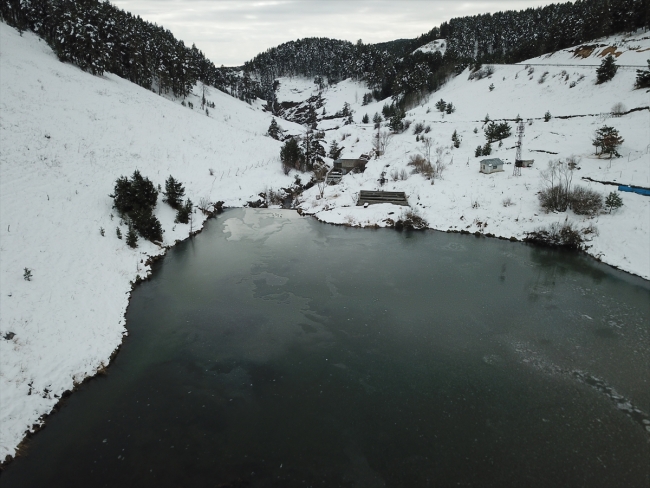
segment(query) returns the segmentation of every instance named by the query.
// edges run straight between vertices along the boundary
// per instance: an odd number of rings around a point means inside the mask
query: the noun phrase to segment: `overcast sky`
[[[516,10],[547,5],[554,0],[476,0],[472,1],[452,0],[193,0],[113,0],[114,4],[122,9],[141,16],[145,20],[164,26],[189,46],[193,43],[217,65],[240,65],[266,49],[288,41],[306,37],[327,37],[355,41],[361,38],[365,44],[404,38],[413,38],[454,17],[507,10]]]

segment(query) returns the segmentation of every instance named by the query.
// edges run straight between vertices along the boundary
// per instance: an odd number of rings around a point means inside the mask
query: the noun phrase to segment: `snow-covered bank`
[[[388,219],[397,220],[403,209],[385,204],[364,208],[355,206],[358,190],[404,191],[412,207],[436,230],[479,232],[500,237],[522,239],[526,233],[555,222],[573,221],[580,230],[593,225],[598,233],[588,235],[588,253],[606,263],[650,280],[650,198],[630,193],[620,193],[624,205],[618,210],[591,218],[569,212],[544,214],[540,207],[537,194],[542,187],[540,173],[552,159],[579,158],[572,183],[595,190],[606,196],[617,188],[588,181],[582,177],[650,188],[650,96],[647,90],[634,90],[635,69],[621,69],[611,81],[597,85],[595,69],[590,66],[527,67],[525,62],[520,65],[497,65],[488,78],[470,80],[468,70],[451,80],[441,89],[405,114],[411,129],[391,137],[384,155],[369,162],[364,174],[344,176],[340,184],[326,188],[322,199],[316,187],[303,194],[300,209],[325,222],[365,226],[385,226]],[[474,155],[476,147],[486,143],[483,121],[487,114],[492,120],[521,118],[526,121],[523,158],[536,160],[532,168],[523,168],[521,176],[512,176],[515,153],[515,124],[511,121],[512,135],[503,141],[503,148],[493,143],[490,158],[501,158],[505,163],[503,172],[487,175],[479,172],[479,158]],[[344,148],[341,158],[355,158],[372,150],[375,131],[372,124],[343,125],[341,120],[323,120],[318,127],[325,129],[328,142],[334,139]],[[327,113],[335,113],[348,100],[357,122],[367,113],[372,121],[374,112],[381,112],[383,101],[363,106],[360,100],[367,89],[348,79],[343,88],[329,89],[323,97]],[[621,36],[600,41],[601,45],[588,60],[591,64],[600,62],[600,55],[610,44],[622,51],[620,58],[630,65],[646,66],[650,53],[650,39],[644,33],[622,40]],[[418,174],[411,174],[410,156],[426,152],[422,142],[417,140],[423,136],[432,139],[431,158],[446,165],[441,179],[430,181]],[[595,156],[592,142],[596,129],[606,125],[616,128],[625,140],[619,150],[622,156],[611,160]],[[441,99],[454,104],[456,111],[450,114],[440,113],[434,105]],[[294,95],[305,91],[296,78],[283,81]],[[613,107],[620,102],[626,111],[645,106],[642,110],[619,116],[612,116]],[[568,63],[575,50],[566,50],[554,56]],[[460,148],[453,148],[451,138],[455,130],[462,140]],[[413,130],[418,122],[426,129],[416,138]],[[382,172],[388,181],[382,187],[379,182]],[[551,120],[544,122],[545,112],[550,112]],[[577,65],[586,58],[573,58]]]
[[[147,258],[164,253],[164,248],[142,241],[134,251],[115,235],[117,226],[126,234],[109,197],[116,179],[137,170],[160,186],[170,174],[182,182],[193,202],[223,200],[227,206],[241,206],[264,190],[290,186],[294,175],[283,175],[278,159],[281,144],[265,136],[272,117],[220,92],[208,89],[206,96],[215,107],[199,111],[200,97],[191,95],[193,110],[109,74],[98,78],[58,61],[46,44],[30,33],[20,34],[0,22],[0,313],[0,461],[13,454],[24,433],[55,405],[62,393],[104,367],[126,332],[124,318],[132,281],[148,273]],[[340,185],[328,187],[320,199],[316,186],[302,195],[301,209],[326,222],[356,225],[386,225],[386,220],[398,218],[402,208],[383,204],[365,209],[354,205],[359,189],[377,189],[382,172],[390,180],[382,189],[406,192],[411,204],[435,229],[477,232],[517,238],[539,226],[567,218],[567,214],[541,214],[536,195],[540,185],[539,172],[549,159],[577,155],[582,158],[575,182],[582,176],[650,187],[650,113],[646,110],[615,118],[608,116],[613,104],[620,102],[628,109],[649,105],[648,92],[632,89],[634,71],[624,69],[610,82],[596,86],[593,67],[532,69],[521,66],[497,66],[492,77],[470,82],[466,71],[406,115],[408,120],[428,126],[435,156],[447,166],[442,178],[432,182],[409,172],[408,158],[424,149],[411,130],[392,137],[383,157],[370,161],[365,174],[345,176]],[[650,199],[625,193],[621,210],[590,219],[569,214],[581,227],[594,224],[600,233],[593,238],[589,252],[607,262],[650,280]],[[525,158],[536,158],[535,166],[514,178],[509,164],[504,173],[480,175],[473,148],[485,143],[480,122],[488,112],[492,119],[521,117],[535,119],[526,127]],[[328,114],[335,114],[347,101],[355,112],[355,124],[345,125],[339,118],[321,121],[327,143],[335,139],[344,147],[343,157],[355,157],[372,149],[373,125],[359,124],[363,115],[381,112],[384,101],[361,105],[368,88],[350,79],[326,90],[322,97]],[[605,124],[617,127],[625,139],[620,160],[601,160],[591,155],[593,130]],[[165,247],[189,235],[190,225],[174,224],[174,211],[159,200],[155,213],[163,225]],[[279,100],[303,101],[316,92],[312,81],[296,79],[281,79]],[[510,163],[514,158],[513,136],[492,154]],[[433,105],[440,97],[454,104],[457,112],[443,116]],[[280,120],[288,134],[301,134],[305,128]],[[459,149],[451,149],[451,135],[455,129],[463,140]],[[640,40],[639,66],[644,64],[646,40]],[[604,193],[614,188],[584,182]],[[539,120],[547,110],[554,116],[548,123]],[[601,115],[563,119],[556,116],[595,114]],[[204,222],[198,212],[193,221],[195,228]],[[26,267],[33,275],[29,282],[22,277]],[[392,179],[403,172],[408,177]]]
[[[203,199],[239,207],[268,187],[277,188],[290,185],[293,179],[282,174],[277,158],[281,144],[264,135],[272,118],[214,89],[206,97],[217,105],[208,114],[198,109],[201,99],[193,96],[194,111],[112,75],[96,77],[58,61],[47,45],[32,33],[19,33],[0,22],[0,253],[0,461],[13,454],[24,433],[55,405],[62,394],[103,367],[126,333],[124,318],[132,281],[148,274],[147,257],[164,253],[164,249],[141,239],[134,251],[115,235],[117,226],[126,234],[110,198],[117,177],[131,175],[136,169],[160,186],[170,174],[185,184],[187,194],[197,205]],[[190,225],[174,224],[175,212],[163,202],[160,194],[155,213],[164,227],[164,246],[189,236]],[[194,214],[194,231],[205,220],[200,212]],[[31,282],[22,278],[26,267],[33,272]]]

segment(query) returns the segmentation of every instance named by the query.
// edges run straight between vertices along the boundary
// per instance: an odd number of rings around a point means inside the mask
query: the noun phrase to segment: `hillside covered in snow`
[[[185,185],[187,196],[203,207],[220,201],[233,208],[258,199],[259,194],[290,187],[297,179],[305,184],[313,175],[282,168],[279,157],[282,143],[265,135],[273,118],[259,99],[249,105],[211,87],[205,87],[206,106],[202,107],[203,86],[199,83],[186,98],[165,97],[109,73],[97,77],[59,60],[42,39],[0,23],[0,255],[0,396],[0,460],[13,456],[26,430],[35,430],[64,394],[105,367],[127,333],[124,317],[132,284],[150,272],[149,258],[163,254],[166,248],[201,227],[206,217],[196,209],[191,225],[174,223],[175,212],[159,197],[154,213],[164,227],[163,242],[158,245],[141,239],[136,250],[117,237],[118,227],[124,236],[128,228],[111,205],[115,180],[137,171],[162,188],[170,174]],[[522,240],[530,231],[558,222],[572,221],[585,235],[590,256],[650,280],[650,198],[635,194],[622,194],[623,207],[591,217],[568,212],[543,213],[537,195],[543,185],[541,174],[549,161],[575,159],[573,182],[606,195],[617,188],[599,181],[650,187],[650,97],[647,90],[634,88],[637,67],[645,67],[650,56],[650,35],[639,32],[635,35],[608,37],[514,64],[475,65],[447,78],[439,91],[410,100],[403,121],[408,127],[393,134],[386,119],[376,129],[373,118],[393,102],[390,98],[377,99],[364,80],[348,78],[336,83],[314,83],[314,77],[280,76],[274,94],[286,117],[306,123],[305,113],[314,118],[306,126],[278,118],[284,136],[305,136],[312,123],[324,149],[337,144],[344,159],[374,153],[377,132],[382,140],[382,152],[368,162],[365,172],[343,176],[339,184],[304,191],[293,204],[302,212],[326,222],[357,226],[391,226],[409,210],[389,204],[356,206],[359,190],[405,191],[411,209],[433,229]],[[486,119],[510,124],[513,134],[492,146],[491,158],[503,159],[504,172],[480,174],[476,147],[485,145]],[[595,131],[602,126],[614,126],[624,139],[619,158],[596,157],[592,143]],[[534,159],[534,165],[513,176],[516,117],[525,121],[524,159]],[[613,54],[621,66],[613,80],[597,85],[595,68],[606,54]],[[415,172],[410,160],[417,155],[431,159],[439,171],[434,179]],[[448,43],[438,39],[418,52],[445,52]],[[440,100],[456,108],[448,113],[438,110]],[[459,136],[459,148],[452,144],[452,134]],[[352,115],[338,116],[347,105]],[[329,169],[334,159],[322,158]]]
[[[264,135],[272,117],[215,89],[207,89],[206,98],[215,107],[200,111],[202,90],[186,99],[195,109],[176,103],[111,74],[96,77],[57,59],[48,46],[34,34],[22,33],[0,22],[0,72],[3,78],[0,93],[0,252],[0,288],[2,292],[0,312],[0,459],[13,454],[25,431],[52,409],[64,392],[105,367],[127,331],[123,322],[132,282],[150,273],[147,261],[190,233],[190,224],[174,224],[175,211],[159,198],[155,213],[164,228],[164,242],[159,246],[142,239],[134,250],[116,236],[118,227],[124,237],[129,230],[112,206],[111,194],[118,176],[131,176],[136,169],[162,188],[170,174],[185,185],[186,194],[194,203],[223,201],[226,206],[242,206],[268,188],[289,187],[295,178],[283,175],[278,160],[280,143]],[[193,230],[200,228],[205,217],[197,210],[193,215]],[[25,268],[31,271],[31,280],[24,279]]]

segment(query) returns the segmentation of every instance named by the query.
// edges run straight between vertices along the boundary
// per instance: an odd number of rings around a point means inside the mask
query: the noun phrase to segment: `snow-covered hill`
[[[168,100],[111,74],[98,78],[58,60],[45,43],[29,32],[20,37],[17,31],[0,22],[0,253],[0,461],[11,455],[27,429],[49,412],[64,392],[105,366],[126,333],[124,317],[131,287],[130,282],[148,273],[147,258],[165,251],[141,239],[135,251],[115,236],[117,226],[126,234],[109,196],[119,175],[130,176],[136,169],[162,187],[170,174],[185,184],[187,195],[197,204],[203,199],[239,207],[265,189],[289,186],[294,179],[283,174],[278,161],[280,143],[264,135],[272,117],[214,89],[207,92],[207,99],[216,105],[208,114],[198,109],[200,97],[190,97],[194,110]],[[163,224],[165,246],[187,237],[191,226],[174,223],[175,212],[160,197],[155,213]],[[194,214],[194,230],[204,221],[201,213]],[[32,281],[23,280],[24,268],[32,270]]]
[[[437,39],[432,41],[417,48],[414,52],[433,53],[438,52],[442,55],[444,55],[446,51],[447,45],[447,41],[444,39]]]
[[[392,137],[384,155],[370,162],[364,174],[346,176],[339,185],[328,187],[322,199],[316,187],[304,193],[300,208],[326,222],[365,226],[374,225],[385,226],[388,219],[396,220],[402,211],[391,205],[375,205],[366,209],[354,206],[358,190],[379,190],[382,171],[389,180],[381,189],[406,192],[409,201],[434,229],[477,232],[521,240],[527,232],[568,218],[583,229],[593,225],[598,232],[589,244],[588,253],[608,263],[650,280],[650,198],[628,193],[621,195],[625,206],[613,213],[590,218],[573,214],[544,214],[539,207],[537,193],[541,188],[540,173],[551,160],[575,156],[581,160],[574,176],[574,183],[597,191],[604,195],[616,190],[616,186],[596,184],[582,177],[650,188],[650,96],[647,90],[634,90],[636,67],[646,67],[650,54],[650,39],[645,33],[634,36],[599,40],[594,59],[572,57],[579,47],[543,57],[546,65],[538,58],[515,65],[496,65],[491,76],[470,80],[468,69],[409,111],[405,119],[412,123],[410,130]],[[369,90],[352,79],[325,90],[322,96],[326,113],[335,113],[347,101],[354,112],[355,125],[343,125],[343,119],[320,120],[317,128],[325,130],[327,143],[335,139],[344,148],[341,158],[355,158],[372,150],[375,132],[372,124],[358,124],[364,114],[381,113],[385,100],[362,106],[362,96]],[[479,173],[479,160],[473,155],[477,146],[486,144],[483,121],[487,114],[492,120],[509,119],[513,133],[500,149],[495,143],[492,155],[506,162],[505,172],[489,175]],[[430,131],[421,134],[433,140],[432,155],[447,165],[442,177],[433,184],[420,175],[411,175],[404,181],[399,176],[402,171],[410,175],[409,157],[425,150],[412,131],[418,122]],[[595,157],[592,142],[595,130],[605,125],[616,127],[624,139],[620,152],[622,157],[611,160]],[[613,51],[607,47],[618,49],[620,62],[626,61],[612,81],[597,85],[594,65],[600,65],[600,54]],[[518,115],[526,121],[523,158],[536,160],[533,167],[523,169],[520,177],[512,176],[515,156],[515,119]],[[312,80],[282,79],[294,102],[299,101],[299,94],[316,93]],[[439,99],[453,103],[457,110],[451,114],[441,113],[434,106]],[[619,102],[625,111],[643,107],[647,108],[617,117],[611,113]],[[463,140],[459,149],[452,148],[451,136],[455,129]],[[547,123],[543,120],[547,111],[553,116]],[[548,59],[557,60],[561,66],[552,66]]]
[[[224,201],[229,207],[242,205],[262,191],[290,186],[295,174],[283,175],[278,158],[281,144],[265,136],[271,117],[260,110],[260,104],[248,105],[210,88],[206,94],[215,107],[200,111],[200,89],[188,99],[194,110],[111,75],[97,78],[58,61],[46,44],[27,32],[23,36],[0,22],[0,342],[0,460],[14,453],[25,432],[49,412],[64,392],[104,367],[125,333],[124,316],[132,281],[148,273],[147,258],[165,250],[143,240],[135,251],[115,236],[120,222],[109,197],[117,177],[139,171],[160,186],[170,174],[183,182],[192,201]],[[621,68],[613,81],[596,86],[594,65],[602,58],[575,58],[569,50],[519,65],[495,66],[491,76],[471,81],[467,70],[406,113],[412,128],[391,138],[383,156],[370,162],[364,174],[345,176],[339,185],[328,187],[320,199],[316,186],[302,195],[300,208],[324,221],[354,225],[384,225],[403,211],[392,205],[354,206],[359,189],[377,189],[382,172],[390,179],[383,189],[405,191],[412,206],[436,229],[520,237],[537,227],[568,218],[582,228],[592,224],[598,229],[588,253],[650,280],[650,198],[624,193],[624,206],[616,212],[591,219],[569,214],[543,214],[538,206],[539,174],[550,158],[581,157],[574,181],[607,194],[616,188],[579,180],[582,176],[650,187],[650,113],[647,109],[614,118],[610,113],[614,104],[622,103],[627,110],[650,105],[648,91],[633,90],[634,68]],[[371,118],[390,100],[363,104],[363,95],[371,91],[360,82],[346,80],[320,92],[319,124],[328,144],[335,139],[343,149],[342,157],[355,157],[372,150],[374,128],[360,122],[365,113]],[[518,115],[527,120],[524,158],[534,158],[536,163],[519,177],[512,176],[512,165],[506,164],[506,172],[489,175],[480,174],[474,148],[485,143],[481,122],[488,113],[492,119],[513,119]],[[420,122],[433,142],[432,155],[447,165],[442,178],[432,182],[410,172],[409,157],[424,150],[412,130]],[[596,57],[612,43],[628,46],[618,59],[619,64],[644,66],[650,55],[650,40],[640,36],[600,40]],[[604,124],[616,127],[624,138],[622,157],[611,161],[593,156],[593,131]],[[277,100],[297,104],[319,94],[313,79],[281,78]],[[174,224],[174,212],[159,200],[156,213],[165,230],[165,246],[189,236],[189,225]],[[509,162],[514,161],[514,135],[492,154]],[[329,118],[347,102],[354,112],[354,124],[344,125],[342,118]],[[457,112],[443,115],[435,109],[436,100],[453,102]],[[301,134],[307,129],[283,120],[278,121],[287,134]],[[455,129],[463,140],[459,149],[451,148],[451,136]],[[26,267],[34,274],[30,282],[22,278]],[[200,226],[204,218],[197,212],[193,226]],[[554,116],[547,122],[542,121],[546,110]]]

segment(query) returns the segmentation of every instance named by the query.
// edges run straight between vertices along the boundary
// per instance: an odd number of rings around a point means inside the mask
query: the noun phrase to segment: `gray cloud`
[[[478,0],[465,2],[454,0],[168,0],[118,0],[113,2],[118,7],[165,27],[188,45],[195,44],[217,65],[240,65],[260,52],[284,42],[305,37],[328,37],[353,41],[362,39],[366,44],[404,38],[413,38],[454,17],[512,9],[517,10],[551,4],[554,0]]]

